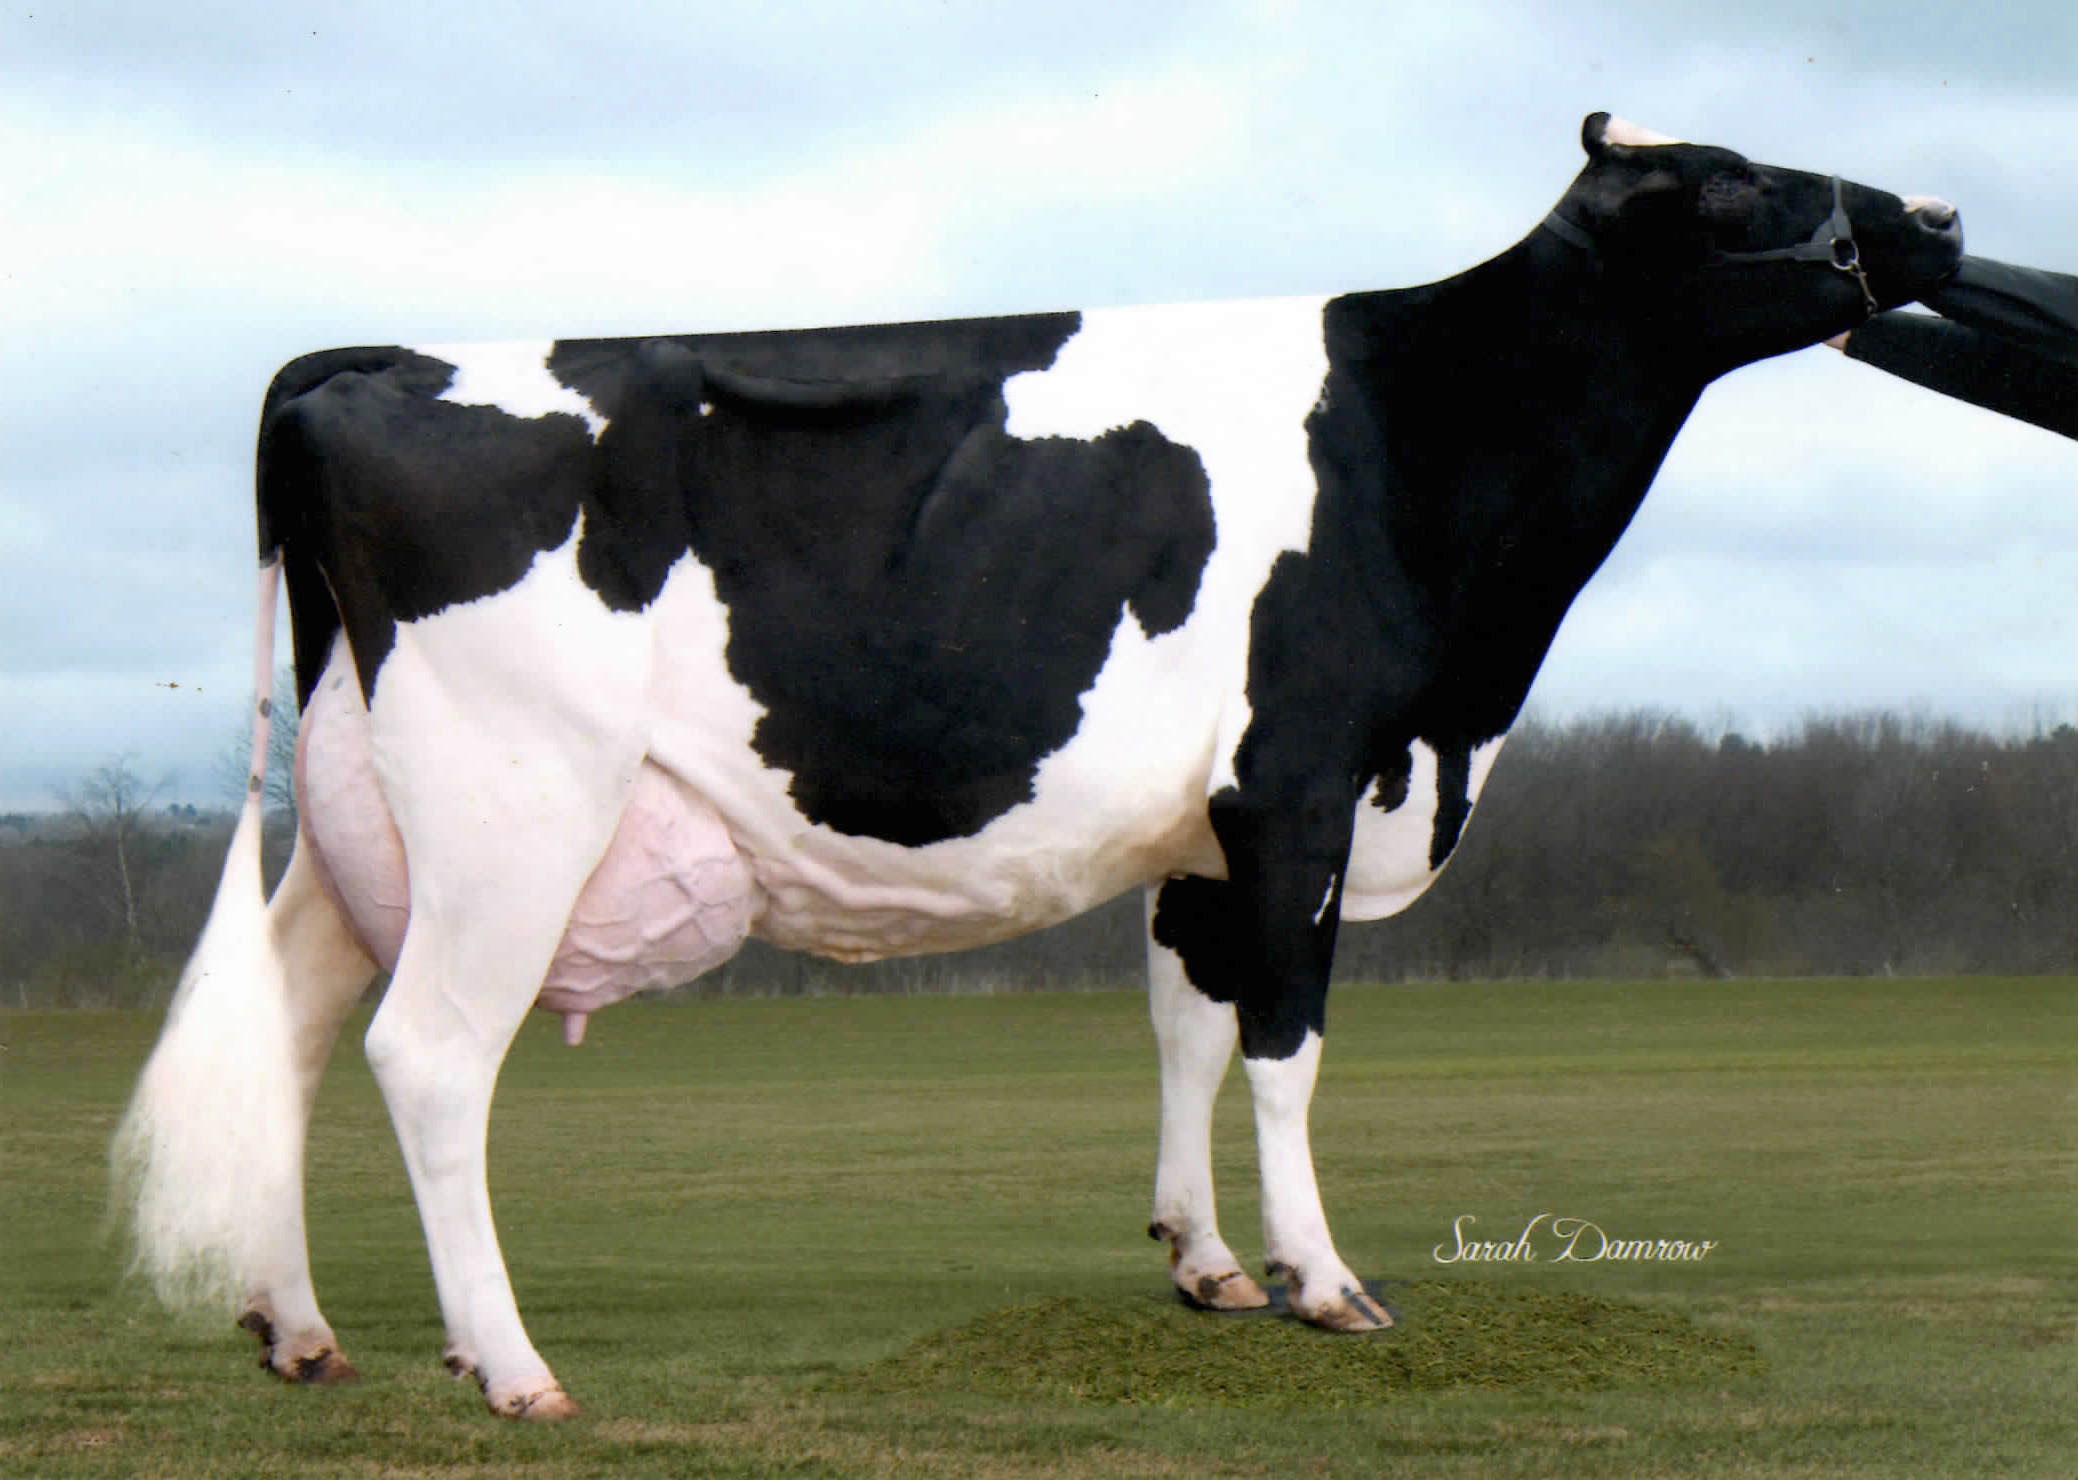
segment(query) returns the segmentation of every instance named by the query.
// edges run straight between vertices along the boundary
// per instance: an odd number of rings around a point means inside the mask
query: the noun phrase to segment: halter
[[[1795,246],[1750,252],[1714,251],[1705,263],[1711,266],[1782,261],[1823,262],[1854,279],[1862,294],[1867,317],[1874,317],[1881,309],[1863,268],[1851,221],[1844,205],[1841,178],[1832,176],[1832,211],[1804,243]],[[1575,247],[1598,255],[1598,245],[1593,236],[1554,209],[1541,221],[1543,227]]]

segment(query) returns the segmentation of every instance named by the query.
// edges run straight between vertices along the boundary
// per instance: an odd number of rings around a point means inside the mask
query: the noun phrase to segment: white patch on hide
[[[1375,777],[1357,804],[1350,860],[1342,897],[1341,918],[1346,921],[1376,920],[1398,913],[1420,896],[1441,872],[1429,864],[1438,805],[1438,757],[1431,747],[1418,739],[1410,747],[1410,774],[1405,801],[1389,813],[1377,807],[1378,783]],[[1475,803],[1503,743],[1504,735],[1476,745],[1469,757],[1467,795]]]
[[[553,342],[506,342],[486,344],[414,347],[414,352],[446,362],[456,369],[452,384],[436,399],[460,404],[492,407],[521,419],[537,419],[553,414],[575,415],[584,421],[595,443],[609,424],[586,397],[559,382],[547,367]]]
[[[1208,476],[1218,540],[1203,575],[1191,622],[1216,652],[1225,639],[1225,669],[1211,679],[1223,701],[1207,793],[1234,785],[1233,755],[1251,719],[1245,691],[1249,612],[1279,553],[1307,549],[1316,493],[1305,422],[1324,393],[1327,370],[1323,321],[1325,298],[1289,298],[1089,311],[1050,369],[1013,376],[1005,385],[1009,433],[1026,440],[1053,435],[1089,439],[1142,420],[1198,455]]]
[[[1610,117],[1603,136],[1606,143],[1627,147],[1655,147],[1680,144],[1686,141],[1666,135],[1619,117]]]
[[[1903,198],[1904,207],[1908,214],[1919,214],[1924,213],[1929,223],[1937,227],[1945,226],[1954,220],[1957,213],[1954,205],[1941,197],[1932,195],[1912,195]]]
[[[1468,797],[1475,805],[1506,738],[1505,732],[1475,746],[1469,759],[1468,772]]]

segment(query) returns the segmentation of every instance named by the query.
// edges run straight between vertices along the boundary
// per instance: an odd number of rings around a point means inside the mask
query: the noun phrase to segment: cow
[[[498,1067],[531,1006],[561,1013],[574,1043],[590,1013],[641,988],[694,978],[755,937],[846,961],[973,947],[1048,925],[1141,888],[1162,1103],[1152,1222],[1178,1293],[1212,1310],[1266,1303],[1217,1227],[1209,1147],[1212,1104],[1238,1045],[1255,1108],[1266,1258],[1297,1316],[1332,1331],[1375,1331],[1393,1320],[1335,1250],[1315,1181],[1307,1128],[1338,922],[1388,916],[1416,899],[1446,863],[1568,605],[1616,543],[1705,384],[1739,365],[1816,343],[1935,288],[1962,253],[1955,209],[1664,137],[1597,112],[1581,129],[1587,163],[1552,212],[1499,257],[1432,285],[1338,296],[781,332],[320,353],[287,365],[266,395],[257,447],[259,692],[268,693],[277,580],[286,583],[299,702],[299,833],[284,878],[261,902],[258,765],[216,899],[114,1146],[142,1269],[169,1301],[215,1301],[260,1337],[274,1373],[316,1383],[354,1375],[312,1291],[303,1218],[303,1148],[317,1081],[342,1022],[380,967],[391,977],[364,1040],[419,1203],[447,1336],[446,1358],[498,1414],[557,1419],[576,1410],[523,1328],[496,1240],[484,1158]]]

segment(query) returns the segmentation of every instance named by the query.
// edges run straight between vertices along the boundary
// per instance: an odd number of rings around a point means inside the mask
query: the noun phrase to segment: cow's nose
[[[1924,228],[1943,234],[1958,229],[1958,212],[1952,204],[1938,197],[1917,196],[1906,198],[1905,203],[1908,213],[1915,217]]]

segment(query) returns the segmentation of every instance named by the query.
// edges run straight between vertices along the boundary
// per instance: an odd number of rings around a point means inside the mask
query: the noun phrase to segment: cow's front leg
[[[1253,1098],[1262,1182],[1262,1211],[1267,1266],[1288,1278],[1291,1308],[1306,1321],[1331,1330],[1356,1332],[1376,1330],[1393,1324],[1390,1314],[1368,1294],[1333,1246],[1317,1185],[1310,1148],[1308,1114],[1323,1044],[1320,1032],[1308,1030],[1298,1050],[1283,1058],[1243,1056]]]
[[[1233,1005],[1210,1000],[1190,984],[1179,955],[1150,936],[1148,951],[1150,1012],[1156,1036],[1161,1070],[1161,1136],[1150,1236],[1170,1243],[1170,1277],[1187,1302],[1206,1309],[1251,1310],[1267,1305],[1268,1295],[1243,1269],[1217,1227],[1210,1145],[1214,1104],[1239,1033]],[[1151,930],[1159,896],[1152,888],[1146,895]]]
[[[1228,880],[1177,879],[1163,887],[1152,928],[1153,940],[1176,955],[1191,986],[1211,1002],[1231,1005],[1254,1103],[1262,1183],[1266,1265],[1289,1278],[1292,1310],[1313,1324],[1341,1331],[1377,1330],[1392,1323],[1389,1314],[1370,1297],[1334,1248],[1317,1190],[1306,1120],[1318,1069],[1353,797],[1301,788],[1278,792],[1262,787],[1252,796],[1236,788],[1215,795],[1209,811],[1229,867]]]

